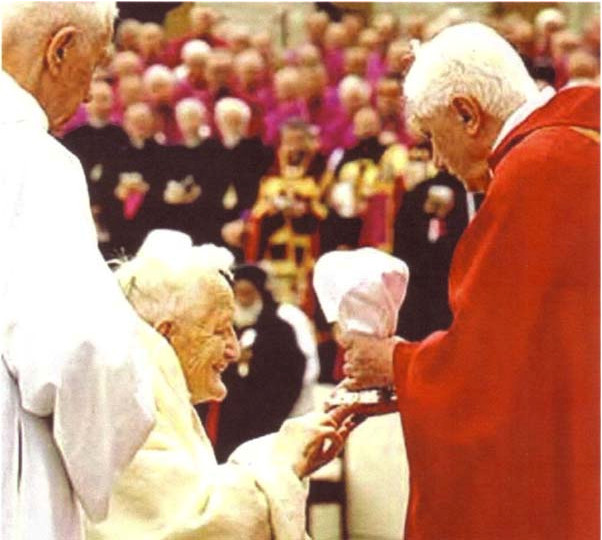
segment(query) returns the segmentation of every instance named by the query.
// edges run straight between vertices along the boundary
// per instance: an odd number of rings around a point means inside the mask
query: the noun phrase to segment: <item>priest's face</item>
[[[198,403],[210,400],[222,401],[225,397],[227,390],[220,376],[230,363],[238,359],[240,352],[238,342],[232,324],[234,308],[233,295],[226,283],[214,283],[204,287],[203,301],[191,306],[181,318],[173,322],[168,338],[180,361],[191,396],[191,403]]]
[[[56,60],[53,65],[54,71],[48,70],[49,77],[41,82],[47,87],[42,98],[44,108],[48,116],[51,130],[60,129],[73,115],[81,103],[90,100],[90,87],[93,73],[97,66],[106,60],[107,48],[112,31],[108,28],[100,37],[93,39],[81,31],[75,31],[72,40],[65,45],[54,49],[50,46],[47,50],[47,56]]]
[[[420,131],[431,142],[433,151],[433,160],[438,168],[444,169],[462,181],[469,190],[476,191],[481,191],[486,188],[489,178],[489,169],[487,160],[493,140],[490,141],[479,126],[474,127],[471,123],[474,119],[463,117],[456,108],[451,105],[447,107],[439,107],[430,115],[418,120]]]

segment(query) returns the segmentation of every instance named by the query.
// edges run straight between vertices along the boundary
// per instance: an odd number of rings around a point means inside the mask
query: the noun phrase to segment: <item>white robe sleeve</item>
[[[36,170],[37,163],[23,164],[23,174],[30,176],[39,175],[39,182],[26,182],[21,200],[23,205],[16,213],[15,229],[19,244],[10,264],[12,270],[11,289],[7,295],[10,316],[4,341],[3,355],[10,370],[17,382],[23,408],[34,415],[52,417],[54,439],[60,451],[71,483],[87,515],[93,520],[103,519],[107,515],[109,495],[116,476],[129,462],[146,438],[153,425],[154,407],[151,382],[142,365],[144,354],[136,338],[137,317],[121,293],[115,279],[98,252],[82,169],[76,159],[54,142],[40,148],[39,163],[44,163],[44,169]]]

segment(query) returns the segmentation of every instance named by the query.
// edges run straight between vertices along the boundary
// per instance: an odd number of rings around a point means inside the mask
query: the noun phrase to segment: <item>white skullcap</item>
[[[179,253],[192,247],[193,243],[191,237],[183,232],[167,229],[156,229],[149,232],[146,237],[141,246],[137,252],[136,257],[160,258]]]
[[[329,323],[338,322],[344,333],[354,332],[382,337],[390,337],[395,333],[399,309],[404,300],[409,279],[409,270],[405,262],[386,253],[373,248],[361,248],[353,251],[335,251],[327,253],[318,260],[314,268],[313,284],[320,304]]]

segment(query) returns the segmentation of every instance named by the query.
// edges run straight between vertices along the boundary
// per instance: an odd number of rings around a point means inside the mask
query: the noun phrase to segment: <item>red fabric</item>
[[[399,344],[394,352],[395,377],[410,466],[411,495],[406,528],[406,539],[513,539],[597,539],[600,535],[600,412],[599,145],[566,125],[577,125],[599,129],[599,89],[565,89],[508,135],[490,160],[495,173],[483,205],[458,244],[450,273],[450,301],[455,321],[448,331],[435,333],[419,343]]]

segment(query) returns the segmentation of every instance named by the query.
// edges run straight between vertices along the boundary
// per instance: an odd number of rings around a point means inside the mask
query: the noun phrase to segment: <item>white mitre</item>
[[[335,251],[324,254],[317,262],[314,268],[313,284],[320,304],[329,323],[337,322],[344,334],[351,332],[372,335],[383,338],[393,336],[396,329],[399,309],[404,300],[409,279],[409,270],[405,262],[386,253],[373,248],[362,248],[352,251]]]

